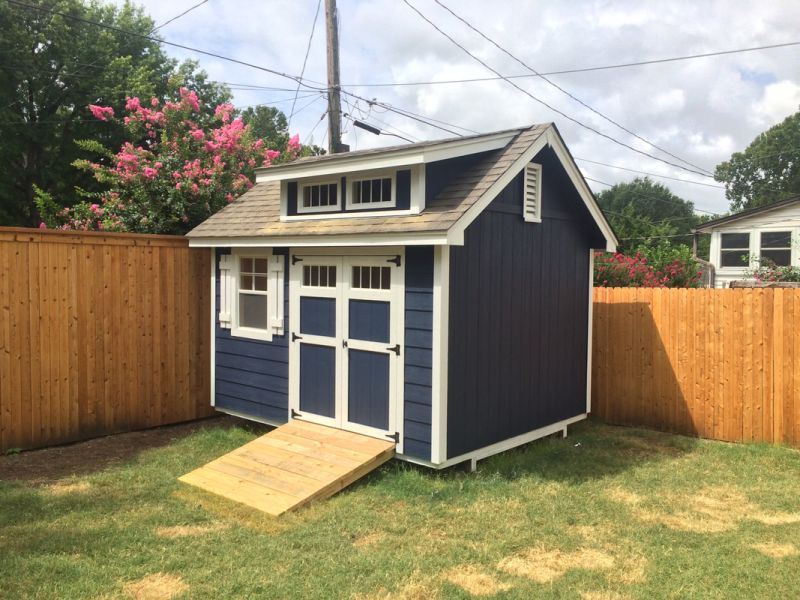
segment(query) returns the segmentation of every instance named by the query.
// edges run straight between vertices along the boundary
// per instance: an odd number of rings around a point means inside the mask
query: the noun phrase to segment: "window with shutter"
[[[541,222],[542,218],[541,207],[541,182],[542,166],[535,163],[529,163],[525,169],[523,191],[524,195],[523,204],[523,217],[526,222]]]

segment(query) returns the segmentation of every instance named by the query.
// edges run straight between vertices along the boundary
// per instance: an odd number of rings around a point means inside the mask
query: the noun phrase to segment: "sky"
[[[345,93],[342,112],[415,141],[454,135],[369,103],[373,100],[420,115],[460,134],[486,132],[542,122],[554,122],[575,157],[683,180],[655,179],[705,212],[726,213],[729,204],[718,182],[636,152],[571,121],[501,80],[457,83],[428,83],[496,76],[417,15],[403,0],[338,0],[341,79]],[[538,77],[513,79],[523,89],[568,116],[627,145],[692,170],[714,171],[715,166],[749,145],[753,138],[800,108],[800,45],[766,50],[631,67],[546,76],[551,82],[639,137],[630,134]],[[565,0],[439,0],[539,73],[585,68],[800,41],[800,4],[797,0],[739,1],[671,0],[667,2]],[[301,72],[319,0],[210,0],[159,30],[162,38],[296,76]],[[269,104],[290,115],[297,85],[291,79],[176,48],[164,48],[172,57],[197,59],[212,79],[232,84],[236,106]],[[431,0],[407,0],[473,54],[504,76],[531,73]],[[304,142],[326,145],[325,98],[317,91],[300,88],[289,129]],[[326,80],[324,5],[322,1],[304,73],[309,86],[322,86]],[[398,138],[355,129],[346,116],[343,139],[353,150],[402,143]],[[144,0],[139,2],[159,25],[196,4],[199,0]],[[585,176],[609,184],[630,181],[637,173],[577,160]],[[588,181],[595,193],[607,188],[604,184]]]

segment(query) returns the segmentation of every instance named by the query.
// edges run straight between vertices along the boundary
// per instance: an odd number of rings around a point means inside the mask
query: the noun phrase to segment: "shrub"
[[[611,254],[600,252],[595,253],[594,283],[596,287],[698,287],[701,276],[701,271],[697,262],[682,250],[663,248],[651,249],[654,257],[650,260],[639,248],[633,256],[620,253]]]

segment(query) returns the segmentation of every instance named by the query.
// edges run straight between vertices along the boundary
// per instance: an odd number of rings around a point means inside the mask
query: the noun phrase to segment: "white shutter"
[[[530,163],[526,165],[525,171],[523,193],[524,191],[523,208],[523,217],[526,222],[541,222],[541,182],[542,166],[534,163]]]
[[[218,317],[220,327],[228,329],[231,328],[231,309],[235,300],[236,287],[235,272],[235,256],[230,254],[220,256],[219,263],[220,295],[220,303]]]
[[[269,258],[269,285],[268,300],[269,324],[273,334],[278,335],[283,335],[284,329],[284,255],[276,255]]]

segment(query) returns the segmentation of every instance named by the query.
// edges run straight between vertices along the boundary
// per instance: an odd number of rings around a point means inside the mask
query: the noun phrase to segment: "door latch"
[[[386,348],[387,352],[388,351],[394,352],[398,357],[400,354],[400,346],[401,345],[397,344],[395,346]]]

